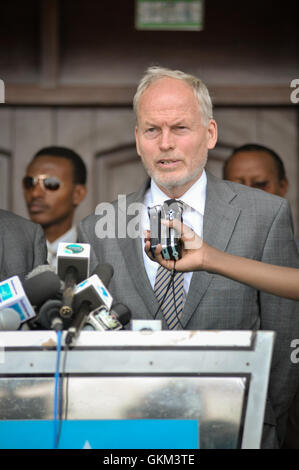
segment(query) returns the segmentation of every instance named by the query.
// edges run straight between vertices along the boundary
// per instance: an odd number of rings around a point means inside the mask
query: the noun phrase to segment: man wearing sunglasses
[[[86,176],[87,174],[86,167],[81,157],[75,152],[69,148],[52,146],[43,148],[36,153],[27,168],[26,173],[23,179],[23,185],[24,195],[30,217],[32,221],[40,224],[43,228],[47,243],[49,264],[55,266],[57,249],[60,242],[73,242],[77,241],[77,231],[73,223],[74,214],[77,206],[82,202],[86,194]]]

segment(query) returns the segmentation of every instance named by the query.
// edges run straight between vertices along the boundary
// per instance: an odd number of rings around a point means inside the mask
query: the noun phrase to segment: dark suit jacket
[[[22,282],[26,276],[34,267],[47,263],[47,248],[42,228],[38,225],[24,218],[7,211],[0,210],[0,279],[1,281],[15,275],[19,276]]]
[[[297,387],[299,368],[290,361],[290,344],[292,339],[299,338],[299,303],[261,292],[242,284],[220,276],[201,271],[193,274],[181,321],[185,330],[205,330],[209,329],[228,330],[271,330],[276,332],[276,338],[271,373],[262,446],[272,448],[281,444],[284,437],[287,412]],[[207,172],[207,187],[206,202],[203,226],[203,238],[211,245],[230,253],[274,264],[299,267],[299,261],[293,234],[289,204],[287,200],[264,192],[226,181],[220,180]],[[114,268],[114,275],[109,285],[109,289],[115,300],[126,304],[131,310],[133,318],[152,318],[159,307],[145,270],[142,255],[142,244],[140,239],[122,238],[112,238],[100,239],[98,231],[101,216],[91,215],[82,221],[79,227],[79,241],[92,244],[92,269],[99,263],[110,263]],[[133,202],[143,202],[146,185],[138,192],[127,196],[127,208]],[[127,216],[128,222],[132,221],[135,215]],[[118,217],[115,209],[116,234]],[[168,327],[163,319],[163,329]],[[124,215],[120,207],[120,218]]]

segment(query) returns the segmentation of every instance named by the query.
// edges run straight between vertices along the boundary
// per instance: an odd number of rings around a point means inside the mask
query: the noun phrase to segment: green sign
[[[198,31],[203,29],[204,21],[203,22],[204,8],[204,0],[136,0],[135,28],[139,30],[183,30]]]

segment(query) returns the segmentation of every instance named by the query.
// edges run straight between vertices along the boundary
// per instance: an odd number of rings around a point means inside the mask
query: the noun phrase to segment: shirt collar
[[[205,170],[203,170],[202,174],[198,180],[190,187],[186,193],[182,197],[178,198],[185,203],[190,207],[202,215],[204,215],[206,195],[207,178]],[[170,199],[157,185],[152,178],[149,194],[148,206],[162,205],[165,200]]]
[[[75,242],[77,241],[77,230],[75,226],[72,227],[66,232],[61,236],[55,240],[51,243],[47,240],[47,244],[49,250],[50,249],[53,251],[57,252],[58,246],[59,243]]]

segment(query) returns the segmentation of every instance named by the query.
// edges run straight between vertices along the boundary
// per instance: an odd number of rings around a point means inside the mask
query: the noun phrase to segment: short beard
[[[164,188],[169,192],[170,192],[174,189],[180,186],[184,186],[193,180],[194,182],[198,179],[205,167],[207,162],[208,155],[207,154],[203,162],[198,166],[196,168],[191,174],[186,175],[186,177],[175,180],[172,180],[168,185],[167,181],[161,180],[160,179],[158,175],[158,177],[151,171],[149,171],[149,169],[145,167],[146,170],[148,174],[155,182],[158,186]]]

